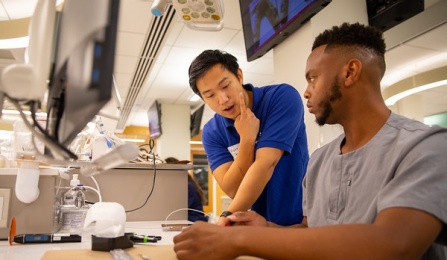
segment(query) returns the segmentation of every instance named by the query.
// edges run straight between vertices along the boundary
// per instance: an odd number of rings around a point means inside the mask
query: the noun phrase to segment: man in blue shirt
[[[236,58],[232,55],[218,50],[206,50],[196,57],[189,69],[190,86],[216,114],[203,128],[202,140],[214,178],[226,194],[233,199],[226,212],[220,218],[217,224],[225,224],[224,218],[236,211],[252,209],[274,223],[288,225],[300,223],[302,219],[302,182],[309,159],[304,121],[304,110],[301,98],[296,89],[287,84],[283,84],[260,87],[255,87],[250,84],[243,84],[243,75]]]

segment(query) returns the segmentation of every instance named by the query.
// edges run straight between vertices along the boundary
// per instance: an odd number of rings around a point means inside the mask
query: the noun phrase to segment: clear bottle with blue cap
[[[62,233],[81,234],[86,214],[89,208],[85,201],[85,187],[81,184],[77,174],[73,174],[73,178],[70,182],[70,189],[62,195],[62,202],[59,210],[58,219],[59,228],[58,232]]]

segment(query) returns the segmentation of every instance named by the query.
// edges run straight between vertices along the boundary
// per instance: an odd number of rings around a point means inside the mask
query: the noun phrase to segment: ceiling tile
[[[154,16],[151,13],[151,7],[153,1],[129,0],[120,1],[119,24],[118,31],[141,33],[146,34],[149,25]]]
[[[205,50],[206,49],[223,49],[236,35],[238,31],[233,29],[225,29],[225,28],[220,31],[202,31],[192,30],[188,27],[184,27],[180,33],[178,38],[174,44],[180,47],[187,47]]]
[[[137,63],[139,59],[138,57],[121,55],[117,55],[115,58],[115,63],[114,70],[115,72],[128,73],[134,73],[136,64]]]
[[[158,75],[160,69],[163,65],[164,61],[168,55],[172,47],[170,46],[162,46],[161,49],[157,55],[155,62],[152,63],[149,73],[146,78],[143,86],[142,87],[142,93],[146,94],[148,90],[152,85],[152,83],[154,80]]]
[[[243,32],[240,30],[239,30],[235,37],[224,47],[224,50],[234,55],[235,54],[239,54],[246,55],[246,52],[244,39]]]
[[[124,98],[127,94],[131,80],[132,80],[133,74],[129,73],[125,73],[115,72],[114,75],[116,84],[118,88],[121,98],[125,99]]]
[[[159,83],[163,85],[162,92],[160,88],[155,89],[155,88],[150,89],[145,99],[146,100],[155,100],[155,99],[170,103],[174,100],[178,100],[179,96],[181,96],[186,90],[187,92],[189,87],[186,86],[180,87],[177,86],[173,87],[169,84],[164,84],[170,80],[165,78],[163,79],[156,79],[158,80],[154,83],[156,84],[160,84]],[[150,102],[145,102],[147,103],[141,104],[141,108],[149,108]]]
[[[186,86],[185,86],[182,92],[179,96],[178,100],[175,102],[188,101],[186,102],[190,103],[189,99],[196,94],[191,90],[191,89],[189,85],[188,85]]]
[[[193,48],[179,47],[174,47],[176,46],[172,47],[168,55],[164,64],[169,65],[185,65],[182,67],[186,69],[183,72],[187,74],[189,66],[194,59],[204,50],[200,49]]]
[[[171,64],[165,64],[160,70],[157,76],[157,78],[153,83],[154,85],[163,86],[163,88],[159,88],[164,91],[164,86],[168,86],[171,88],[187,86],[189,81],[188,74],[188,67],[190,66],[186,66]]]
[[[166,46],[170,46],[174,45],[183,28],[185,27],[184,23],[180,21],[179,20],[176,16],[170,26],[171,27],[168,35],[165,41],[164,45]]]
[[[224,12],[225,10],[224,17],[224,27],[227,28],[235,29],[240,30],[242,29],[242,22],[241,18],[239,1],[224,1]]]
[[[131,33],[127,32],[118,32],[117,35],[116,51],[116,55],[125,55],[137,57],[140,55],[141,50],[143,42],[144,42],[145,36],[144,34]]]

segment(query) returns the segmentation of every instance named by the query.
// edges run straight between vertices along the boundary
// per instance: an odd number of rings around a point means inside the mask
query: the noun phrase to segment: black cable
[[[150,149],[149,154],[152,154],[153,156],[154,161],[155,159],[155,154],[153,153],[154,143],[154,139],[150,139],[149,141],[149,145],[148,143]]]
[[[30,108],[31,116],[33,123],[34,126],[38,128],[41,133],[44,134],[47,139],[48,139],[59,148],[65,152],[71,159],[76,160],[78,159],[77,155],[76,155],[66,147],[61,144],[58,142],[44,130],[41,126],[37,121],[35,114],[35,108],[34,110],[35,101],[31,101],[30,104]]]
[[[150,150],[152,154],[153,158],[154,175],[152,183],[152,186],[150,192],[145,201],[142,205],[134,209],[125,211],[127,213],[135,211],[140,209],[146,205],[154,190],[157,170],[156,168],[156,164],[155,155],[152,151],[153,147],[154,147],[154,143],[153,139],[150,139],[149,144]]]

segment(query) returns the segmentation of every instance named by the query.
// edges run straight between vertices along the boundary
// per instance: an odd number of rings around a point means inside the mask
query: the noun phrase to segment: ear
[[[349,87],[353,85],[359,80],[363,65],[361,61],[357,59],[352,59],[348,61],[349,62],[345,65],[344,76],[345,86]]]
[[[243,74],[241,69],[239,68],[238,67],[237,77],[241,85],[242,83],[243,85]]]

